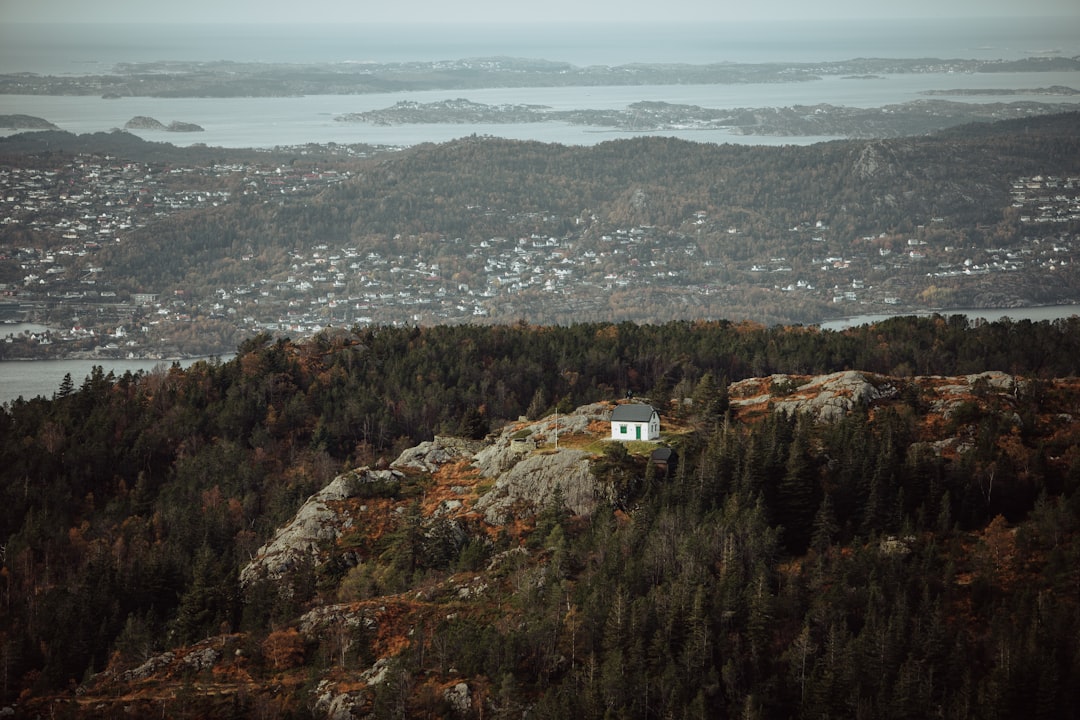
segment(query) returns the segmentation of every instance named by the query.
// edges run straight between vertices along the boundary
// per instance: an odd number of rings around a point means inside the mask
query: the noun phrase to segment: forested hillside
[[[0,702],[29,717],[114,717],[121,712],[168,717],[882,717],[1077,717],[1080,700],[1080,448],[1079,321],[982,323],[937,317],[903,318],[841,332],[728,323],[449,326],[328,331],[306,342],[253,337],[233,360],[117,377],[100,372],[66,382],[51,400],[16,401],[0,411],[0,575]],[[480,470],[475,449],[531,441],[524,457],[540,466],[572,452],[588,459],[595,509],[575,516],[561,488],[536,508],[511,503],[499,518],[478,509],[506,480],[499,471]],[[608,443],[601,419],[555,440],[538,429],[584,405],[625,399],[628,393],[655,404],[677,461],[662,469],[646,459],[654,445]],[[241,571],[308,498],[335,479],[342,491],[322,505],[338,525],[274,581],[241,580]],[[438,435],[476,439],[468,451],[386,469],[402,452]],[[826,398],[809,377],[858,369],[863,395]],[[798,403],[846,399],[839,414],[806,415]]]
[[[1004,308],[1073,303],[1080,295],[1080,143],[1076,113],[975,125],[927,136],[775,147],[701,144],[655,136],[573,147],[480,137],[371,155],[361,147],[281,148],[272,154],[199,147],[185,151],[116,134],[78,139],[58,132],[0,140],[4,191],[15,216],[0,228],[0,283],[18,299],[22,318],[55,327],[91,326],[97,337],[132,328],[115,353],[201,355],[230,351],[239,339],[263,330],[300,336],[328,326],[411,324],[621,322],[659,323],[687,319],[748,319],[766,324],[809,324],[856,314],[968,308]],[[5,344],[0,355],[19,358],[96,349],[86,338],[69,336],[48,345]]]
[[[1002,240],[994,232],[1015,233],[1006,216],[1011,179],[1025,175],[1075,173],[1080,150],[1074,113],[1046,118],[970,126],[928,137],[881,141],[842,141],[799,147],[715,146],[657,137],[605,143],[586,148],[484,138],[414,148],[404,154],[365,164],[359,177],[299,203],[264,203],[256,199],[145,232],[139,242],[112,249],[121,274],[155,286],[181,283],[194,273],[214,273],[213,262],[271,248],[294,250],[320,243],[356,246],[359,250],[411,255],[438,237],[484,238],[535,233],[561,236],[595,215],[598,232],[642,224],[676,231],[702,211],[721,229],[740,228],[738,236],[721,232],[700,241],[717,245],[706,249],[706,256],[746,258],[750,250],[796,257],[811,250],[802,236],[792,236],[791,227],[822,222],[838,240],[838,248],[850,250],[852,241],[869,233],[908,234],[937,216],[964,233],[968,242],[991,245]]]

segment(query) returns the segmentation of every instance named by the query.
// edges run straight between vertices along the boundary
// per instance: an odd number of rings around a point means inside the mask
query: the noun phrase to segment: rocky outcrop
[[[610,500],[612,490],[590,474],[591,454],[581,449],[554,448],[556,437],[586,434],[591,423],[604,420],[611,414],[606,402],[582,407],[569,414],[548,417],[524,427],[512,426],[496,437],[482,442],[440,436],[402,452],[388,470],[360,469],[341,475],[307,500],[293,518],[268,541],[241,572],[241,582],[246,585],[262,578],[278,581],[306,563],[321,563],[326,549],[357,522],[357,515],[341,503],[355,496],[376,497],[391,491],[407,473],[418,472],[436,475],[449,463],[471,463],[484,477],[497,479],[494,486],[468,507],[465,486],[452,485],[449,489],[458,496],[444,499],[431,510],[424,523],[426,536],[460,547],[468,538],[456,516],[464,511],[478,512],[488,524],[497,525],[538,512],[554,497],[558,488],[568,509],[575,514],[590,514],[600,502]],[[527,435],[529,447],[523,452],[520,441]]]
[[[344,500],[356,495],[364,483],[398,483],[401,474],[393,470],[372,470],[365,468],[338,476],[322,490],[308,498],[290,523],[278,530],[273,538],[259,549],[255,557],[241,572],[241,582],[245,585],[259,578],[279,579],[292,569],[297,567],[305,560],[317,560],[319,545],[335,540],[339,535],[343,526],[347,527],[348,523],[341,523],[338,512],[328,504]]]
[[[502,524],[513,518],[535,514],[549,502],[558,486],[569,510],[576,514],[587,514],[596,509],[598,502],[611,499],[611,489],[597,480],[589,470],[591,455],[585,451],[565,448],[554,449],[557,436],[570,436],[588,432],[590,424],[599,421],[605,422],[610,418],[611,407],[607,402],[581,406],[569,414],[551,415],[525,427],[510,426],[492,443],[475,454],[473,463],[483,476],[497,479],[495,486],[478,500],[474,507],[490,524]]]
[[[928,377],[923,379],[927,386],[931,399],[930,410],[947,420],[952,419],[963,405],[975,399],[991,394],[1000,399],[1023,389],[1026,385],[1026,381],[1019,381],[1012,375],[997,370],[983,373],[952,377]],[[1010,418],[1019,425],[1020,419],[1014,415]]]
[[[732,384],[729,389],[730,402],[732,406],[745,408],[757,405],[770,406],[773,411],[789,414],[807,414],[822,422],[836,422],[857,407],[866,407],[875,401],[896,396],[897,390],[892,385],[865,373],[854,371],[843,371],[807,379],[798,376],[774,375],[767,378],[753,378]]]
[[[431,441],[423,442],[412,448],[407,449],[389,466],[394,469],[405,470],[411,469],[431,473],[436,472],[439,467],[448,463],[469,459],[483,447],[482,442],[450,437],[437,436]]]
[[[607,403],[596,403],[579,407],[568,414],[551,415],[522,427],[520,424],[510,425],[490,443],[475,453],[473,463],[484,477],[495,478],[521,461],[524,452],[531,451],[544,444],[554,444],[557,437],[585,433],[593,422],[610,420],[612,406]]]
[[[936,455],[961,456],[975,447],[973,433],[976,419],[993,414],[1005,423],[1021,428],[1023,420],[1017,410],[1017,398],[1029,391],[1029,381],[998,371],[958,376],[888,377],[853,371],[846,371],[817,377],[784,375],[780,374],[735,382],[729,388],[730,403],[733,410],[745,419],[767,412],[808,415],[818,422],[837,422],[857,408],[869,408],[899,401],[919,404],[927,434],[938,437],[914,444]],[[947,429],[950,435],[941,438],[942,429]],[[1066,415],[1065,422],[1072,422]]]
[[[316,714],[329,720],[350,720],[367,716],[361,711],[366,702],[366,693],[362,691],[344,691],[340,690],[337,683],[328,679],[323,679],[316,687],[313,694],[313,709]]]
[[[471,690],[468,684],[464,682],[459,682],[454,685],[445,689],[443,693],[443,697],[454,713],[460,716],[468,716],[472,708]]]
[[[306,638],[314,638],[320,635],[327,634],[338,628],[347,628],[351,631],[359,628],[372,629],[377,626],[377,621],[372,614],[354,610],[349,604],[335,604],[316,607],[302,615],[297,622],[297,628]]]
[[[589,469],[591,455],[581,450],[562,449],[546,452],[542,451],[526,456],[501,475],[492,489],[478,500],[474,509],[482,513],[486,522],[497,525],[506,523],[515,517],[523,517],[535,514],[551,500],[557,488],[561,490],[567,509],[576,514],[588,514],[595,510],[599,502],[612,499],[610,488],[597,481]]]
[[[209,644],[214,641],[208,640],[186,651],[178,651],[170,650],[152,657],[133,669],[127,670],[120,674],[119,678],[125,682],[133,682],[146,679],[165,672],[171,669],[181,672],[198,672],[212,668],[222,657],[221,651]],[[104,674],[108,676],[113,674],[111,670],[106,670]]]

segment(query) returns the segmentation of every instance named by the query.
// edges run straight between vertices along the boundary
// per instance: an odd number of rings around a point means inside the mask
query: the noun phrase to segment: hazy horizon
[[[89,23],[146,22],[307,24],[328,22],[395,23],[416,21],[474,25],[481,24],[551,22],[711,22],[755,20],[935,18],[1058,17],[1075,20],[1080,33],[1080,5],[1071,0],[954,0],[911,0],[902,4],[868,4],[860,0],[832,0],[810,4],[802,0],[775,0],[767,4],[694,0],[673,0],[660,4],[643,0],[549,0],[543,3],[508,4],[498,0],[472,0],[466,3],[437,0],[401,0],[396,3],[348,2],[341,0],[310,0],[299,4],[289,0],[241,0],[225,3],[215,0],[189,0],[185,3],[165,4],[147,3],[142,0],[99,0],[91,4],[81,0],[37,0],[31,3],[14,0],[0,0],[0,22],[80,22]]]

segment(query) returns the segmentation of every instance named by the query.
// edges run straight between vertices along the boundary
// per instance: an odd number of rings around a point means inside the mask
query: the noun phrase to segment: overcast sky
[[[0,0],[0,21],[131,22],[263,22],[286,23],[309,22],[465,21],[470,22],[646,20],[705,21],[760,19],[927,17],[1048,16],[1069,16],[1080,18],[1080,3],[1075,0],[894,0],[885,3],[872,0],[611,0],[397,0],[165,0]]]

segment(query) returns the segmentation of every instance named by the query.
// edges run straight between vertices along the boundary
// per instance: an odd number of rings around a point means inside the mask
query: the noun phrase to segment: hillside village
[[[508,233],[491,237],[448,237],[437,232],[409,240],[407,253],[351,242],[323,242],[289,251],[286,259],[263,257],[253,250],[234,260],[244,283],[199,286],[192,280],[155,287],[134,284],[103,260],[110,246],[133,242],[160,223],[238,202],[300,206],[328,187],[350,181],[355,171],[301,164],[242,162],[183,167],[120,160],[112,156],[80,155],[48,167],[0,166],[0,320],[39,322],[51,330],[28,337],[6,336],[0,344],[0,357],[67,355],[158,357],[231,351],[240,337],[260,330],[305,337],[327,326],[385,324],[639,319],[643,308],[694,308],[701,316],[736,317],[749,306],[772,308],[751,320],[811,323],[855,314],[919,310],[975,300],[988,306],[1012,300],[1000,291],[1010,283],[1029,288],[1045,287],[1047,277],[1071,277],[1080,251],[1080,240],[1070,231],[1080,219],[1080,177],[1033,176],[1013,178],[1011,209],[1020,239],[990,249],[963,243],[964,233],[941,218],[926,218],[915,233],[845,237],[820,221],[791,227],[784,242],[800,249],[797,256],[763,254],[749,229],[717,220],[704,210],[691,211],[677,226],[619,225],[589,212],[572,219],[472,205],[468,211],[500,221]],[[514,233],[515,226],[550,227],[552,232]]]

